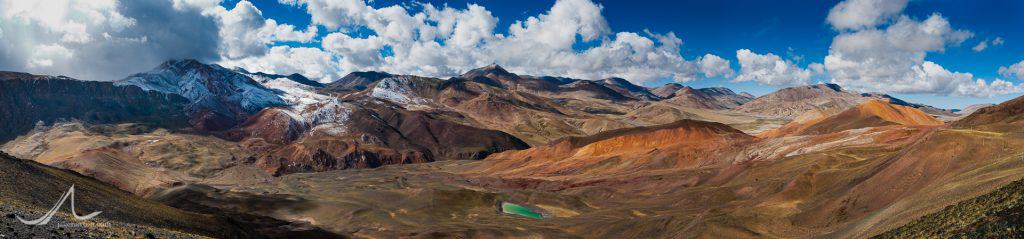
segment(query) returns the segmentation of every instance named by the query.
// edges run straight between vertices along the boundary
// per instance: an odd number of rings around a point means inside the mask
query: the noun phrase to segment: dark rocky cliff
[[[168,128],[188,127],[188,121],[182,109],[189,101],[181,96],[152,92],[146,92],[135,86],[115,86],[109,82],[101,82],[81,81],[66,77],[45,76],[14,72],[0,72],[0,142],[4,142],[30,131],[39,121],[48,124],[58,120],[79,120],[91,123],[112,123],[131,122],[146,123]]]

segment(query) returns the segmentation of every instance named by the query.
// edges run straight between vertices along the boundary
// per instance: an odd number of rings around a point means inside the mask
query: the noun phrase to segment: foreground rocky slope
[[[208,210],[152,201],[121,190],[105,183],[70,171],[54,168],[30,161],[16,158],[0,151],[0,168],[4,173],[0,178],[0,211],[5,212],[6,235],[30,238],[46,237],[63,238],[110,238],[114,237],[135,238],[275,238],[347,238],[347,235],[328,232],[305,223],[290,222],[246,213],[230,208],[222,208],[218,210]],[[74,206],[68,205],[72,200],[67,200],[54,216],[54,220],[45,225],[29,226],[14,220],[15,215],[33,219],[41,216],[69,190],[74,185]],[[101,212],[97,216],[87,221],[73,219],[67,210],[74,207],[76,213]]]
[[[968,238],[1012,238],[1020,235],[1024,229],[1024,220],[1021,213],[1024,209],[1024,185],[1024,181],[1016,181],[994,191],[947,207],[940,211],[930,214],[905,225],[874,237],[875,238],[951,238],[955,237]]]
[[[0,168],[4,173],[0,178],[0,203],[7,216],[5,223],[10,228],[16,227],[23,230],[3,232],[14,237],[73,237],[80,238],[141,236],[147,234],[163,237],[192,238],[205,236],[231,238],[243,238],[247,235],[253,236],[224,218],[187,212],[146,200],[93,179],[70,172],[42,165],[31,161],[21,160],[0,152]],[[68,202],[58,212],[55,221],[43,227],[50,230],[41,230],[25,225],[13,219],[15,215],[31,219],[42,216],[73,184],[75,188],[75,206],[79,214],[96,211],[102,211],[94,220],[86,221],[73,220],[67,212]],[[61,222],[83,226],[76,230],[58,230],[55,224]]]

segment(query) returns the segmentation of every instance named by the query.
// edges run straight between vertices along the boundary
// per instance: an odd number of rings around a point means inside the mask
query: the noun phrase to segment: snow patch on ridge
[[[303,125],[311,127],[308,134],[322,133],[334,136],[344,136],[349,130],[345,125],[350,118],[355,106],[330,96],[318,93],[316,87],[300,83],[285,77],[269,77],[258,74],[246,74],[266,87],[281,92],[282,99],[288,103],[289,107],[280,111]]]
[[[353,110],[352,111],[353,106],[347,103],[344,103],[337,99],[332,99],[324,105],[306,115],[312,125],[316,125],[330,123],[343,123],[349,120]]]
[[[345,124],[349,121],[353,112],[354,105],[342,102],[337,99],[334,99],[306,115],[311,125],[315,125],[309,134],[313,134],[319,132],[334,136],[342,136],[348,133],[348,129]]]
[[[148,72],[136,74],[113,83],[119,86],[134,85],[148,91],[155,91],[164,93],[177,94],[189,99],[194,104],[217,110],[222,109],[218,102],[222,102],[237,105],[247,113],[254,113],[264,108],[272,106],[286,105],[285,101],[281,99],[275,91],[266,88],[244,75],[217,65],[206,65],[193,60],[167,61],[157,68]]]
[[[374,87],[369,95],[375,98],[387,100],[404,106],[423,106],[430,103],[430,100],[420,97],[416,95],[413,88],[417,87],[416,81],[408,76],[398,76],[386,78],[377,83],[375,87]]]
[[[272,89],[282,92],[281,98],[295,111],[301,112],[311,105],[321,102],[327,101],[331,99],[329,96],[317,93],[315,87],[299,83],[284,77],[274,78],[266,77],[254,74],[246,74],[266,87]]]

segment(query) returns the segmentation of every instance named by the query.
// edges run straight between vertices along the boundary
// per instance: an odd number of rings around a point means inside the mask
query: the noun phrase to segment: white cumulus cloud
[[[149,69],[168,59],[189,57],[209,61],[217,59],[218,29],[214,19],[203,15],[195,8],[176,8],[170,1],[133,1],[99,0],[82,1],[68,0],[38,0],[34,1],[0,0],[0,28],[5,32],[0,41],[0,64],[5,70],[21,71],[43,74],[65,75],[87,80],[112,80]]]
[[[288,41],[301,42],[311,42],[317,33],[317,27],[308,27],[306,31],[297,31],[294,26],[286,24],[278,24],[274,19],[265,19],[261,11],[248,1],[243,0],[238,2],[231,10],[226,10],[218,6],[213,15],[217,16],[220,22],[220,35],[221,39],[220,50],[222,57],[233,59],[265,54],[268,49],[267,45],[276,42]]]
[[[854,30],[873,27],[883,23],[899,14],[906,7],[908,0],[847,0],[839,3],[831,9],[827,16],[827,20],[836,30]]]
[[[731,74],[727,61],[716,56],[708,57],[706,61],[684,59],[681,54],[682,40],[671,32],[663,34],[612,31],[602,13],[603,6],[587,0],[558,0],[547,12],[515,21],[507,26],[507,34],[496,33],[498,19],[482,5],[468,4],[463,8],[417,3],[421,10],[414,11],[399,5],[376,8],[361,0],[328,1],[324,0],[280,0],[285,4],[305,9],[312,16],[312,22],[332,31],[323,38],[322,49],[331,55],[335,67],[345,73],[353,71],[380,70],[396,73],[435,76],[452,76],[473,68],[493,63],[498,63],[515,72],[534,75],[554,75],[593,79],[616,76],[640,83],[661,79],[686,81],[698,79],[700,75],[715,76]],[[368,29],[372,33],[356,35],[355,29]],[[585,42],[588,48],[576,48]]]
[[[500,26],[497,18],[484,6],[473,4],[455,6],[414,3],[376,7],[363,0],[279,0],[285,5],[304,10],[311,15],[311,26],[295,26],[264,16],[262,11],[246,0],[221,7],[221,0],[163,0],[141,1],[103,0],[88,1],[56,0],[25,1],[0,0],[0,47],[0,63],[5,69],[45,74],[64,74],[90,80],[113,80],[148,69],[168,59],[192,58],[224,65],[281,74],[300,73],[322,81],[331,81],[349,72],[373,70],[441,77],[457,75],[470,69],[496,62],[515,72],[534,75],[552,75],[594,79],[616,76],[640,83],[663,79],[690,81],[705,77],[732,76],[729,60],[710,54],[689,60],[682,56],[683,40],[674,33],[621,32],[613,31],[602,14],[603,6],[588,0],[558,0],[544,13],[519,19],[511,19],[508,25]],[[302,47],[278,44],[282,42],[302,42]]]
[[[980,52],[986,50],[990,45],[991,43],[991,46],[997,46],[1001,45],[1005,42],[1004,41],[1001,37],[998,37],[993,40],[985,39],[981,41],[971,49],[976,52]]]
[[[1024,61],[1019,62],[1008,66],[1002,66],[998,69],[998,73],[1004,77],[1010,78],[1011,77],[1016,77],[1017,79],[1024,80]]]
[[[1018,92],[1021,88],[998,79],[988,83],[984,80],[975,78],[972,74],[951,71],[933,62],[925,60],[928,53],[945,51],[948,47],[957,46],[973,36],[970,31],[953,28],[947,19],[936,13],[921,21],[904,15],[897,16],[906,5],[906,1],[885,1],[849,0],[839,3],[830,13],[828,21],[840,33],[834,38],[824,62],[824,68],[832,78],[832,82],[856,90],[895,93],[919,93],[941,95],[958,95],[982,97]],[[1002,39],[998,39],[1001,45]]]
[[[732,76],[734,72],[730,65],[730,61],[724,59],[716,55],[709,54],[705,54],[704,56],[698,59],[698,64],[700,68],[700,71],[704,73],[708,77],[718,77],[716,76],[728,77]]]
[[[810,68],[819,69],[819,70],[807,69],[801,68],[791,61],[785,60],[777,55],[771,53],[763,54],[755,53],[747,49],[742,49],[737,51],[736,55],[740,68],[740,73],[733,81],[737,82],[754,81],[761,84],[773,86],[789,86],[806,85],[812,76],[820,72],[820,68],[819,64],[812,64]]]
[[[311,79],[335,79],[340,78],[339,71],[336,64],[332,59],[332,55],[318,48],[304,47],[274,46],[266,53],[257,57],[250,57],[233,60],[229,60],[221,61],[220,64],[228,68],[240,67],[253,72],[265,72],[281,74],[300,73]]]

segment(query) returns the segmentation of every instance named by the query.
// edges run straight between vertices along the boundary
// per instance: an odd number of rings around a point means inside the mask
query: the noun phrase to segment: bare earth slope
[[[801,135],[830,133],[853,129],[891,125],[909,125],[934,126],[943,125],[943,122],[915,108],[893,104],[880,100],[868,100],[856,106],[830,116],[822,115],[813,119],[799,119],[778,129],[766,132],[759,136],[764,137],[772,137],[782,135]],[[811,117],[806,114],[801,117]]]
[[[7,234],[16,237],[83,237],[126,237],[132,235],[152,234],[161,237],[190,238],[200,236],[235,238],[242,238],[249,235],[240,228],[228,221],[218,217],[187,212],[141,198],[96,180],[71,172],[42,165],[31,161],[21,160],[0,152],[0,169],[4,172],[0,177],[0,201],[4,209],[12,218],[15,214],[25,218],[34,219],[40,216],[62,197],[61,196],[73,185],[75,186],[75,207],[81,215],[97,211],[102,211],[93,221],[74,221],[67,212],[70,206],[67,201],[60,209],[53,224],[41,227],[49,230],[31,229],[10,217],[3,221],[11,231],[12,227],[20,228],[20,232],[5,231],[4,233],[22,233],[17,235]],[[60,222],[77,224],[84,226],[76,231],[62,232],[52,225]]]
[[[225,169],[236,165],[250,154],[243,151],[237,144],[212,137],[157,129],[135,124],[107,125],[94,125],[78,123],[60,123],[49,127],[39,127],[29,134],[6,143],[0,149],[22,158],[61,168],[70,169],[80,173],[112,184],[122,189],[141,195],[147,195],[156,189],[183,182],[196,181],[202,178],[213,176]]]
[[[589,175],[605,176],[647,170],[691,168],[719,163],[701,156],[725,154],[725,150],[750,141],[752,137],[722,124],[689,120],[683,120],[670,124],[608,131],[585,137],[571,137],[557,141],[551,144],[524,150],[502,152],[489,157],[487,161],[494,161],[493,165],[482,173],[491,175],[542,176]]]

